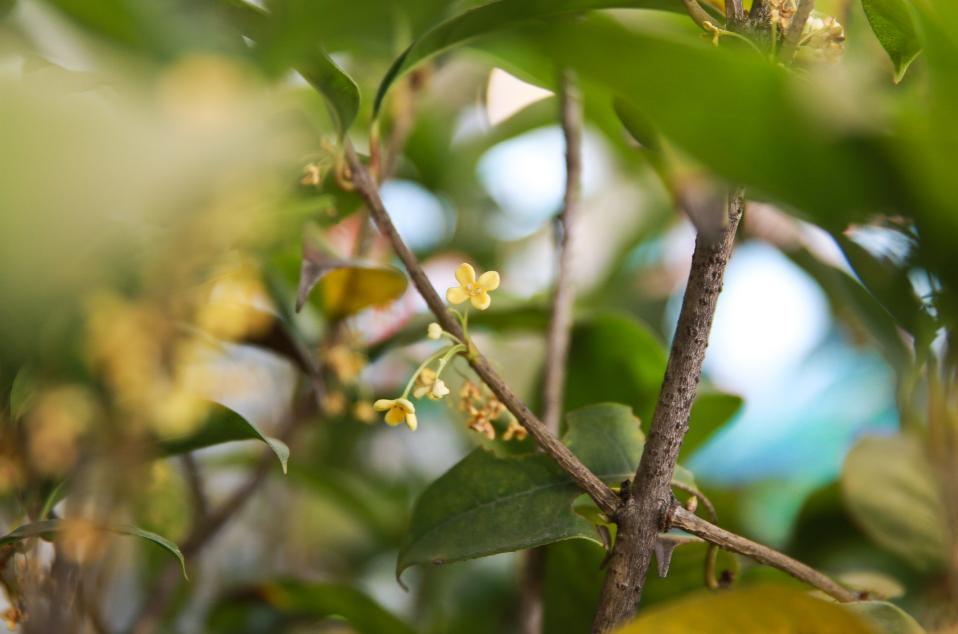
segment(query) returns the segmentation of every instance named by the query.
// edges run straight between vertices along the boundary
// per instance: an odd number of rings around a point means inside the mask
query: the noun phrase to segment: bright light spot
[[[504,213],[492,219],[493,230],[502,239],[516,239],[530,235],[559,210],[565,186],[565,144],[561,128],[554,126],[529,132],[494,146],[480,160],[478,168],[479,178]],[[583,196],[588,197],[605,186],[611,167],[607,152],[600,139],[586,131],[583,137]]]
[[[731,259],[716,313],[705,366],[711,378],[724,388],[747,397],[760,394],[778,378],[800,364],[826,334],[830,319],[826,298],[811,279],[774,248],[763,244],[751,243],[738,248]]]
[[[386,208],[390,210],[394,224],[404,241],[414,250],[421,250],[434,247],[449,235],[452,225],[442,204],[437,197],[416,183],[404,180],[391,180],[384,183],[381,189],[381,195]]]
[[[499,68],[494,68],[490,74],[486,92],[486,114],[491,125],[496,125],[533,103],[553,95],[552,92],[526,82]]]

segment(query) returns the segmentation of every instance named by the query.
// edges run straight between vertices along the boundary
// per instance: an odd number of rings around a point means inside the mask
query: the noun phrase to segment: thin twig
[[[711,33],[712,31],[707,25],[712,24],[713,20],[712,16],[705,11],[699,3],[698,0],[682,0],[683,3],[689,15],[696,24],[705,31]]]
[[[548,331],[543,396],[544,402],[543,421],[547,429],[558,435],[562,409],[568,350],[571,332],[574,289],[571,278],[572,268],[572,241],[581,192],[582,152],[582,111],[580,98],[575,85],[568,73],[563,75],[560,96],[562,127],[566,144],[565,160],[566,164],[566,183],[561,214],[558,219],[556,230],[556,246],[558,253],[558,268],[552,307],[552,314]]]
[[[561,123],[565,140],[566,183],[561,213],[556,220],[555,237],[557,267],[555,289],[553,294],[552,313],[547,334],[545,368],[543,387],[543,423],[551,433],[558,434],[562,415],[568,351],[571,333],[574,296],[574,287],[571,280],[572,266],[572,242],[575,222],[581,196],[582,150],[583,116],[580,97],[570,72],[562,73],[559,95]],[[546,552],[544,547],[527,550],[523,558],[519,607],[519,627],[524,634],[538,634],[542,629],[542,607],[541,594]]]
[[[783,37],[783,44],[780,53],[780,59],[786,64],[791,61],[798,46],[806,23],[815,5],[815,0],[799,0],[796,12],[786,30]]]
[[[725,530],[699,517],[679,505],[673,505],[672,510],[671,525],[697,536],[724,549],[747,556],[759,562],[776,568],[822,591],[841,602],[851,602],[859,599],[856,593],[842,586],[824,574],[780,552]]]
[[[194,526],[201,523],[205,520],[209,510],[209,506],[203,480],[196,461],[192,453],[187,453],[181,456],[181,461],[184,473],[190,493],[190,500],[192,507],[192,514]]]
[[[696,241],[690,272],[663,382],[641,460],[627,500],[617,516],[618,532],[593,628],[594,633],[610,631],[631,617],[640,598],[658,534],[664,529],[667,512],[672,502],[671,485],[681,443],[688,428],[688,419],[695,397],[718,297],[721,290],[724,272],[733,247],[736,230],[744,209],[744,192],[740,188],[728,198],[726,225],[714,239],[700,233]]]
[[[528,431],[546,453],[550,455],[595,502],[605,513],[614,514],[618,503],[618,497],[564,445],[545,426],[501,378],[484,357],[476,352],[471,352],[468,357],[469,362],[475,372],[494,394]],[[400,237],[379,195],[378,189],[367,169],[359,160],[352,146],[347,142],[346,153],[356,191],[363,197],[380,231],[391,243],[395,252],[405,266],[413,283],[441,326],[448,332],[462,339],[464,335],[457,319],[449,312],[440,296],[427,277],[416,257]]]
[[[203,521],[195,525],[181,545],[181,552],[188,561],[194,558],[245,505],[266,478],[271,469],[275,468],[276,456],[272,449],[266,449],[262,453],[256,465],[244,483],[237,487],[217,509],[207,515]],[[161,571],[148,594],[146,601],[127,630],[136,634],[149,634],[158,627],[182,579],[179,564],[172,561]],[[308,411],[315,411],[317,401],[321,400],[321,394],[315,396],[311,393],[321,387],[321,380],[315,375],[312,379],[312,389],[304,395],[303,404],[288,416],[277,435],[278,439],[287,442],[300,424],[307,416]]]

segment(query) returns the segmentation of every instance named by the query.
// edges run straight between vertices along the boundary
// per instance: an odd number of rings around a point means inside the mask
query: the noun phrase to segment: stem
[[[631,490],[616,518],[619,528],[593,628],[593,632],[607,632],[631,618],[640,598],[657,536],[667,524],[666,517],[672,502],[671,483],[681,443],[688,428],[688,419],[695,397],[718,297],[721,290],[724,272],[733,247],[736,230],[744,208],[744,193],[740,188],[729,196],[726,225],[713,240],[700,233],[696,241],[688,282],[663,382],[641,460]]]
[[[444,355],[451,350],[455,349],[459,344],[453,347],[441,349],[428,357],[419,365],[410,378],[400,398],[406,399],[414,384],[416,379],[423,370],[429,365]]]
[[[712,16],[705,11],[699,3],[698,0],[682,0],[684,6],[689,15],[698,26],[707,32],[711,32],[706,25],[707,24],[711,23]]]
[[[209,513],[193,527],[179,549],[188,561],[194,558],[246,504],[256,490],[260,487],[275,464],[276,458],[272,450],[266,449],[261,454],[256,465],[244,483],[237,487],[225,501],[214,511]],[[159,627],[175,592],[182,580],[179,562],[170,562],[158,575],[152,587],[146,594],[147,598],[129,627],[122,630],[134,634],[150,634]],[[320,373],[310,358],[309,389],[304,392],[302,400],[287,417],[276,435],[280,441],[288,442],[300,425],[310,413],[321,412],[320,404],[324,390],[324,384]]]
[[[562,210],[556,222],[555,233],[558,266],[546,347],[545,374],[543,388],[543,424],[553,434],[558,434],[563,407],[568,351],[571,334],[575,290],[571,281],[572,261],[572,242],[581,194],[583,115],[580,96],[570,73],[566,71],[562,74],[559,95],[561,121],[566,147],[565,155],[566,179]],[[538,634],[542,629],[542,605],[541,598],[546,552],[544,547],[526,551],[523,560],[519,614],[520,631],[526,634]]]
[[[851,602],[859,599],[856,593],[845,588],[827,576],[784,554],[718,527],[688,511],[679,505],[674,505],[671,511],[671,525],[701,538],[724,549],[747,556],[761,563],[777,568],[810,585],[826,593],[840,602]]]
[[[526,429],[544,451],[551,456],[596,503],[604,512],[614,514],[619,500],[604,482],[594,474],[563,444],[558,440],[505,383],[492,368],[483,355],[470,353],[467,359],[478,376]],[[379,195],[378,189],[364,165],[360,162],[353,148],[347,141],[346,153],[352,173],[356,191],[363,197],[380,231],[391,243],[397,255],[404,265],[418,291],[443,328],[465,341],[463,330],[428,279],[417,259],[399,235]]]

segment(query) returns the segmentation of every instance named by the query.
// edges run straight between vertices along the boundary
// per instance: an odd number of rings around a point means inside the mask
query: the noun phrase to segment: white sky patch
[[[826,335],[830,320],[826,298],[811,279],[774,248],[760,243],[751,243],[739,247],[732,256],[726,275],[723,291],[719,299],[705,366],[710,378],[724,389],[749,397],[760,395],[780,377],[799,365]]]
[[[498,237],[508,240],[521,238],[532,234],[559,210],[565,186],[565,141],[561,130],[557,125],[529,132],[494,146],[479,161],[478,172],[480,180],[502,210],[503,214],[492,218],[492,226]],[[587,131],[583,136],[583,199],[587,198],[606,186],[611,173],[610,159],[601,139]]]
[[[499,68],[495,68],[490,72],[486,92],[486,114],[490,125],[496,125],[512,116],[529,105],[553,95],[552,92],[524,81]]]
[[[380,191],[385,207],[389,209],[394,223],[403,240],[414,250],[428,249],[438,244],[451,233],[452,222],[439,199],[426,189],[414,182],[405,180],[391,180],[384,183]]]

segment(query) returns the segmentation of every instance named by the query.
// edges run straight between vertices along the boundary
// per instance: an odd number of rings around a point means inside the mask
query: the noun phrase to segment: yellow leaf
[[[869,634],[873,630],[857,616],[840,605],[815,598],[800,590],[783,586],[764,585],[711,593],[698,593],[647,612],[631,623],[617,630],[615,634],[806,634]]]

